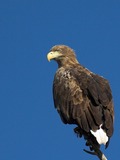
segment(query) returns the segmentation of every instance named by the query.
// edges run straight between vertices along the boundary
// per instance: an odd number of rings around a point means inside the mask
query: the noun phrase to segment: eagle
[[[83,136],[86,141],[86,145],[90,147],[90,151],[84,150],[88,153],[97,155],[101,160],[103,155],[100,149],[101,144],[104,144],[107,149],[111,137],[113,133],[114,113],[114,108],[112,94],[110,86],[108,80],[99,75],[92,72],[80,64],[77,59],[75,53],[73,49],[65,45],[54,45],[50,50],[47,56],[48,61],[52,60],[56,61],[58,65],[58,69],[54,77],[53,86],[53,93],[54,105],[58,112],[64,124],[76,124],[74,131],[79,137]]]

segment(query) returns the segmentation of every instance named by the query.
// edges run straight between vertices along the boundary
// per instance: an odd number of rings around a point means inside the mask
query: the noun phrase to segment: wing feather
[[[110,88],[108,81],[104,79],[104,78],[94,74],[85,69],[85,68],[81,69],[81,66],[77,66],[73,68],[69,68],[69,73],[70,73],[69,77],[63,77],[63,75],[68,69],[59,70],[56,74],[54,80],[53,89],[54,103],[64,123],[77,124],[81,127],[80,128],[87,132],[89,132],[92,128],[92,130],[96,130],[102,124],[108,135],[109,136],[111,136],[113,132],[113,113],[114,113],[113,109],[112,96]]]

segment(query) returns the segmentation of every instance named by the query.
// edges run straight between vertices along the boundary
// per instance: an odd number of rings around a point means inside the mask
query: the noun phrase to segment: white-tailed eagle
[[[50,51],[47,55],[48,60],[55,60],[58,64],[58,69],[55,75],[53,85],[53,92],[54,104],[62,120],[66,124],[75,124],[78,126],[74,130],[77,135],[84,136],[86,141],[86,145],[90,147],[91,150],[94,150],[94,154],[98,154],[98,157],[103,156],[99,152],[100,145],[103,144],[107,147],[109,143],[110,138],[113,133],[113,129],[114,113],[112,95],[109,83],[106,79],[92,72],[81,65],[76,58],[75,52],[69,47],[64,45],[55,45]],[[93,152],[88,151],[84,150],[87,152],[93,154]]]

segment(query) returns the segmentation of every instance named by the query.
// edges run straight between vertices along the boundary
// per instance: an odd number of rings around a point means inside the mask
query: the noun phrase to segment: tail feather
[[[90,130],[92,134],[96,139],[99,144],[103,144],[106,145],[109,139],[107,135],[103,129],[102,130],[102,125],[99,126],[101,127],[97,130],[95,131]]]

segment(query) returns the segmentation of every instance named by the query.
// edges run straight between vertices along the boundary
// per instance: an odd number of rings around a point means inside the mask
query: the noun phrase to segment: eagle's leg
[[[82,130],[78,127],[74,128],[75,135],[76,133],[78,138],[79,136],[81,138],[83,134]]]
[[[94,149],[95,148],[100,149],[100,146],[96,140],[95,137],[94,137],[90,134],[85,134],[84,132],[84,138],[86,141],[86,146],[90,146],[89,147],[92,152]]]

